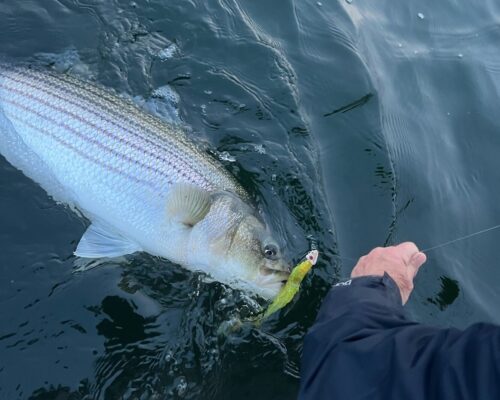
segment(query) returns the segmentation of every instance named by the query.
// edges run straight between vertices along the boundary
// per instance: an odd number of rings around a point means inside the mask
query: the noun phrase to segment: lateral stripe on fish
[[[141,153],[145,153],[151,156],[157,161],[162,161],[166,163],[181,176],[188,179],[194,183],[206,188],[210,190],[210,185],[208,181],[201,176],[188,176],[184,171],[188,170],[188,167],[183,159],[179,159],[171,150],[165,149],[165,152],[170,153],[170,157],[167,158],[148,150],[148,148],[140,146],[140,141],[134,142],[123,135],[121,137],[102,127],[83,118],[70,110],[49,102],[29,92],[20,90],[17,88],[0,84],[0,88],[12,93],[16,93],[26,97],[43,105],[49,110],[53,109],[73,118],[81,125],[92,128],[99,131],[110,138],[116,140],[125,146],[129,146],[135,149]],[[66,128],[83,139],[88,140],[97,145],[102,146],[102,144],[88,136],[84,139],[84,132],[78,132],[73,128],[64,123],[59,123],[47,115],[43,115],[25,106],[21,106],[18,102],[17,105],[27,111],[31,111],[36,114],[41,118],[45,118],[50,121],[55,125],[59,125]],[[165,176],[169,176],[151,165],[147,165],[135,159],[136,165],[141,166],[152,171]],[[172,162],[175,158],[180,167]],[[107,150],[113,152],[112,148]],[[115,155],[121,156],[115,152]],[[9,103],[9,100],[4,101]]]
[[[0,71],[0,76],[10,79],[22,85],[27,85],[48,95],[56,97],[60,100],[67,102],[84,111],[115,126],[118,126],[130,135],[139,138],[156,147],[160,147],[167,153],[174,153],[173,157],[182,160],[182,155],[185,159],[187,154],[180,154],[170,136],[163,133],[164,124],[156,118],[144,113],[134,104],[128,100],[120,98],[127,107],[127,113],[123,113],[123,104],[118,104],[115,97],[111,96],[108,92],[90,83],[88,87],[78,80],[63,75],[56,78],[50,75],[43,75],[44,79],[50,78],[50,88],[32,85],[28,80],[39,79],[40,72],[29,69],[14,70],[17,75],[26,79],[17,79],[9,75],[2,75]],[[114,121],[108,120],[101,114],[94,111],[92,104],[99,100],[99,105],[109,116],[120,115],[121,119],[137,128],[136,130],[128,129],[124,123],[114,116]],[[169,134],[174,134],[175,138],[192,151],[193,145],[185,136],[173,130]],[[193,162],[193,158],[189,157],[190,164],[189,169],[194,169],[201,178],[204,172]],[[84,100],[90,105],[86,108],[83,103],[72,101],[67,94],[72,94],[80,100]],[[151,135],[159,137],[167,143],[157,143],[150,140]],[[148,124],[138,124],[138,120],[146,120]],[[65,81],[71,85],[63,86],[59,81]],[[60,94],[56,92],[54,88],[60,90]],[[215,169],[215,162],[210,162]]]
[[[145,148],[142,148],[131,141],[122,138],[106,130],[103,130],[98,126],[61,107],[47,102],[42,99],[36,97],[29,93],[20,91],[15,88],[10,88],[0,84],[0,89],[21,94],[46,106],[49,110],[53,109],[73,118],[83,125],[100,131],[100,133],[123,144],[125,146],[129,146],[141,152],[148,154],[158,161],[162,161],[166,163],[182,177],[199,184],[204,187],[208,186],[206,181],[200,182],[184,173],[184,170],[178,167],[167,158],[161,157],[149,151]],[[168,180],[169,174],[151,165],[145,164],[137,159],[133,159],[125,154],[121,154],[90,136],[86,135],[84,131],[80,131],[76,129],[64,122],[59,122],[48,115],[39,112],[31,108],[9,99],[3,102],[13,105],[50,122],[56,126],[65,128],[81,139],[87,141],[119,158],[122,157],[137,166],[146,169],[167,179],[167,182],[171,184],[172,182]],[[157,165],[161,165],[159,162]]]
[[[54,135],[49,131],[43,127],[37,126],[16,116],[16,115],[7,113],[8,117],[14,120],[35,130],[43,132],[46,136],[51,138],[56,141],[64,147],[74,152],[83,158],[89,161],[93,162],[97,164],[103,168],[123,176],[136,182],[137,183],[143,184],[152,188],[155,188],[151,182],[140,180],[136,177],[128,174],[122,170],[119,169],[109,164],[110,163],[106,164],[97,158],[91,156],[80,150],[75,146]]]
[[[125,132],[134,137],[142,139],[147,143],[157,145],[146,135],[141,132],[148,129],[145,125],[140,125],[133,119],[129,118],[125,115],[123,119],[138,129],[138,130],[129,129],[126,124],[114,116],[117,111],[116,106],[113,102],[113,107],[107,107],[108,104],[104,103],[100,104],[101,108],[106,111],[110,118],[107,118],[104,114],[96,112],[91,103],[96,100],[93,96],[86,96],[85,92],[72,91],[61,85],[55,80],[51,81],[50,90],[48,87],[34,84],[26,79],[21,79],[0,73],[0,77],[7,79],[21,85],[27,86],[48,96],[54,97],[71,105],[80,111],[86,112],[96,118],[112,125],[117,126]],[[170,143],[160,146],[168,153],[174,151],[168,146],[171,145],[169,138],[165,136],[164,140]],[[85,100],[86,103],[74,101],[66,95],[70,94],[78,96],[79,100]],[[16,71],[18,76],[24,76],[21,72]],[[53,89],[59,89],[59,93]],[[85,106],[88,101],[89,105]],[[152,134],[152,131],[147,132]]]

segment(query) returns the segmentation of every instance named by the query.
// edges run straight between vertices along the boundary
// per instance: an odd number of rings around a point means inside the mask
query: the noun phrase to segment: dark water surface
[[[0,2],[0,55],[44,65],[98,82],[130,96],[167,120],[180,118],[190,129],[189,136],[212,151],[252,194],[295,260],[307,250],[312,237],[322,253],[320,262],[305,281],[298,300],[259,329],[247,327],[229,336],[217,335],[218,327],[232,316],[247,314],[255,302],[244,294],[143,253],[115,260],[84,272],[75,271],[81,264],[72,254],[88,222],[52,201],[45,192],[0,157],[0,399],[291,399],[298,390],[302,339],[331,283],[348,276],[354,263],[334,255],[356,258],[373,247],[413,239],[422,249],[500,223],[500,126],[498,120],[500,89],[500,8],[493,0],[459,5],[456,1],[281,1],[177,1],[8,0]],[[496,251],[500,232],[496,231],[430,252],[428,263],[420,273],[408,309],[416,320],[438,325],[463,327],[478,320],[500,323],[499,263]]]

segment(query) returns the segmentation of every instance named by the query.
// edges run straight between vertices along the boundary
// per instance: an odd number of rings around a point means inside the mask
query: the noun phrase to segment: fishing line
[[[500,224],[469,234],[441,243],[437,245],[422,249],[419,251],[426,253],[430,251],[444,247],[455,243],[461,241],[483,234],[494,230],[500,228]],[[338,255],[334,255],[334,257],[351,261],[357,262],[359,260],[351,257],[342,256]]]
[[[492,227],[475,232],[458,238],[442,243],[425,249],[419,250],[422,252],[427,252],[436,249],[441,248],[454,243],[460,241],[479,235],[496,229],[500,228],[500,224],[499,224]]]

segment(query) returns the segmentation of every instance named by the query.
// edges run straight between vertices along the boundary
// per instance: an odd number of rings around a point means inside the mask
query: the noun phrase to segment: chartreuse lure
[[[300,285],[305,276],[316,263],[317,261],[319,252],[316,250],[311,250],[306,256],[304,260],[299,263],[296,267],[294,267],[286,283],[266,310],[257,320],[258,324],[266,318],[277,311],[286,306],[290,302],[300,289]]]
[[[262,314],[252,317],[242,321],[238,318],[234,318],[222,324],[219,328],[218,333],[227,335],[228,333],[240,330],[242,326],[245,322],[249,322],[259,326],[268,317],[289,304],[300,289],[300,285],[305,276],[316,263],[318,258],[319,252],[316,250],[311,250],[298,265],[293,268],[287,281],[273,301]]]

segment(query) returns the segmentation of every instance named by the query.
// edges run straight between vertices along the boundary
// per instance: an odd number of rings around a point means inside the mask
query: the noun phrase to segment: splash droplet
[[[422,20],[425,18],[424,14],[420,12],[420,13],[417,14],[418,18]]]
[[[253,147],[254,145],[254,150],[259,154],[266,154],[266,151],[263,145],[261,144],[254,144]]]
[[[165,354],[165,358],[164,356],[166,362],[169,362],[173,360],[173,354],[170,350]]]
[[[178,381],[178,383],[176,387],[177,393],[181,397],[185,395],[187,388],[187,382],[185,378],[184,377],[180,377]]]
[[[161,61],[165,61],[172,58],[177,54],[179,49],[176,45],[177,44],[172,43],[167,47],[163,49],[158,53],[158,57]]]
[[[221,161],[234,162],[236,161],[236,158],[229,153],[230,152],[224,151],[220,153],[219,154],[219,158]]]

